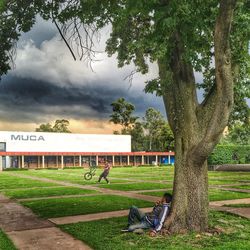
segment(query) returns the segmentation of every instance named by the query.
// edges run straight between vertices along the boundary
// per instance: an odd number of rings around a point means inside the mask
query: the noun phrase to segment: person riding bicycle
[[[107,178],[108,175],[111,168],[111,166],[108,162],[107,160],[105,163],[105,165],[104,170],[99,177],[98,183],[100,183],[101,179],[104,178],[109,185],[110,183],[110,182]]]

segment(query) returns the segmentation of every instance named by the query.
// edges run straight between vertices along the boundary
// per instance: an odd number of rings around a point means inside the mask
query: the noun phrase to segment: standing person
[[[146,214],[139,210],[137,207],[133,206],[130,209],[130,211],[128,217],[128,223],[127,227],[121,230],[123,232],[132,232],[138,230],[147,229],[151,229],[150,232],[150,236],[154,236],[161,230],[164,223],[168,215],[170,210],[170,206],[172,199],[172,195],[168,193],[164,193],[161,199],[161,200],[158,201],[153,208],[152,212]],[[137,220],[139,222],[136,222],[136,218]]]
[[[100,183],[101,179],[104,178],[109,185],[110,183],[110,182],[107,178],[108,175],[111,167],[109,163],[108,164],[108,160],[107,162],[106,160],[104,170],[99,177],[98,183]]]

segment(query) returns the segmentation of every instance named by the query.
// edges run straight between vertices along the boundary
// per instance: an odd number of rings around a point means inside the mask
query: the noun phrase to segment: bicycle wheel
[[[84,174],[84,179],[87,180],[91,180],[92,178],[92,174],[89,172],[88,172]]]

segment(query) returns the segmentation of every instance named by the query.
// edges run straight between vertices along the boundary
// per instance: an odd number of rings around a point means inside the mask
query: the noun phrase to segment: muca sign
[[[11,140],[14,141],[45,141],[44,137],[40,135],[41,136],[33,135],[11,135]]]

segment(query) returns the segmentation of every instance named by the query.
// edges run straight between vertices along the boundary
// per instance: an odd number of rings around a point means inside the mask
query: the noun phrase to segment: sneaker
[[[128,228],[125,228],[120,231],[122,232],[129,232]]]

